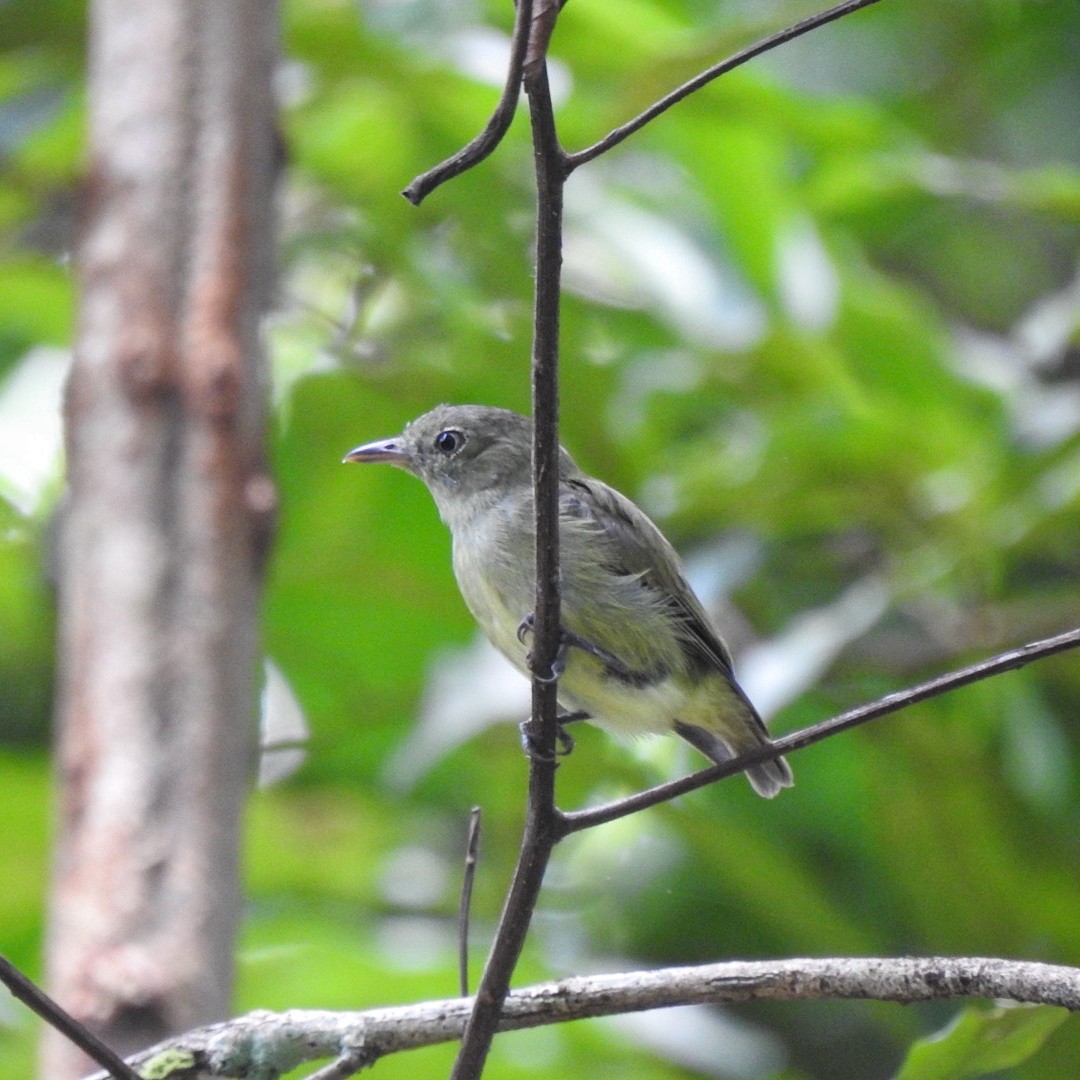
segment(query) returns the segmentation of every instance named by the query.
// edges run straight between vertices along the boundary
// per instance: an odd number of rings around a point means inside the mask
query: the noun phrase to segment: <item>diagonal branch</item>
[[[615,820],[706,786],[767,760],[798,750],[849,729],[928,699],[1004,672],[1019,668],[1039,659],[1080,647],[1080,628],[1045,639],[1039,640],[927,681],[908,689],[890,694],[872,703],[849,710],[835,717],[773,741],[770,746],[762,747],[721,764],[620,800],[596,808],[564,813],[561,818],[562,831],[560,837]]]
[[[594,159],[617,145],[673,106],[712,81],[752,59],[826,24],[873,4],[879,0],[846,0],[844,2],[775,33],[750,46],[746,47],[727,59],[709,68],[669,93],[633,119],[613,130],[601,140],[586,149],[567,155],[566,164],[568,173]]]
[[[484,129],[463,148],[431,169],[417,176],[401,193],[412,205],[419,205],[434,189],[478,164],[494,151],[508,130],[515,113],[520,92],[527,49],[530,41],[532,25],[532,0],[518,0],[514,27],[511,42],[511,54],[503,91],[495,110]]]
[[[13,996],[22,1002],[54,1029],[62,1034],[96,1063],[102,1066],[114,1080],[141,1080],[138,1074],[113,1050],[83,1024],[72,1016],[5,958],[0,955],[0,981],[6,985]]]

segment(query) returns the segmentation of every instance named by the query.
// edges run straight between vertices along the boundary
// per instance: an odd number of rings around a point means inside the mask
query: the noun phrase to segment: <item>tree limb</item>
[[[497,1030],[511,1031],[588,1018],[692,1004],[724,1004],[760,1000],[786,1001],[834,999],[882,1000],[902,1003],[954,999],[1007,999],[1080,1011],[1080,968],[986,957],[896,958],[820,958],[725,963],[570,978],[542,983],[510,993],[504,1004]],[[328,1058],[338,1059],[323,1076],[346,1077],[345,1061],[357,1072],[389,1054],[459,1039],[474,1001],[460,998],[357,1012],[294,1010],[282,1013],[256,1012],[228,1022],[202,1028],[163,1043],[130,1059],[145,1072],[152,1062],[159,1080],[189,1080],[199,1074],[248,1080],[277,1075],[305,1063]],[[90,1080],[106,1080],[103,1073]]]

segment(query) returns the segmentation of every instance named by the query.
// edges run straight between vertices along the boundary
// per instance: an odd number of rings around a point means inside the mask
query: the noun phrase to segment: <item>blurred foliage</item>
[[[773,728],[783,732],[1000,649],[1076,625],[1080,488],[1080,10],[1073,0],[914,0],[872,7],[721,79],[573,177],[568,188],[562,383],[562,437],[583,465],[642,502],[680,546],[733,643],[751,695],[780,709]],[[422,486],[397,472],[340,468],[341,454],[446,399],[528,408],[532,194],[527,124],[521,116],[494,157],[412,208],[397,191],[477,131],[495,100],[511,4],[292,0],[284,5],[283,128],[288,151],[279,307],[267,329],[275,368],[273,450],[284,510],[265,606],[266,651],[288,680],[312,729],[307,762],[289,779],[252,797],[249,834],[250,913],[245,927],[237,1007],[364,1007],[456,994],[454,915],[469,806],[484,806],[483,858],[475,898],[475,964],[480,964],[517,846],[526,771],[514,727],[528,697],[468,650],[474,632],[451,578],[447,537]],[[1080,964],[1080,803],[1076,783],[1080,668],[1067,654],[919,706],[796,755],[796,789],[764,804],[739,780],[568,841],[557,855],[517,983],[570,972],[753,956],[972,953]],[[989,1075],[1035,1080],[1080,1074],[1080,1022],[1037,1011],[853,1003],[761,1004],[522,1033],[497,1040],[490,1076],[872,1078]],[[74,303],[68,265],[81,162],[83,5],[63,0],[8,0],[0,17],[0,411],[27,356],[70,341]],[[37,974],[46,880],[51,613],[46,573],[51,487],[28,499],[7,451],[0,453],[0,775],[2,951]],[[552,50],[564,143],[584,147],[714,60],[815,9],[804,0],[576,0],[565,9]],[[624,746],[586,729],[559,774],[567,807],[626,793],[697,763],[670,739]],[[22,1011],[0,1000],[0,1077],[29,1076],[34,1028]],[[380,1076],[444,1075],[450,1048],[380,1063]],[[56,426],[51,398],[37,427]]]
[[[896,1080],[959,1080],[996,1073],[1026,1060],[1041,1047],[1050,1033],[1067,1019],[1069,1013],[1064,1009],[1045,1006],[1032,1007],[1008,1003],[989,1009],[965,1008],[946,1031],[915,1043]]]

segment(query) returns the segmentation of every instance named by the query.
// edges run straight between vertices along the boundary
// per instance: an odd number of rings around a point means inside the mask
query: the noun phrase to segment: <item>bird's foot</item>
[[[651,676],[633,671],[617,657],[586,639],[568,630],[564,627],[560,627],[558,649],[549,674],[536,676],[543,682],[552,682],[559,678],[565,671],[569,649],[573,647],[583,651],[599,660],[609,674],[628,682],[638,682],[644,679],[648,680]],[[517,629],[518,640],[524,645],[526,636],[534,632],[535,614],[530,612],[520,622]],[[531,650],[527,658],[531,661]]]
[[[519,726],[521,733],[523,750],[527,756],[538,761],[549,762],[556,760],[555,758],[570,755],[576,742],[566,729],[568,724],[589,719],[589,713],[579,710],[572,712],[559,714],[556,718],[556,738],[558,746],[554,754],[546,753],[539,748],[535,739],[530,732],[531,718],[522,722]]]
[[[534,673],[536,678],[543,683],[551,683],[556,681],[565,671],[569,646],[573,643],[568,640],[568,633],[564,628],[560,628],[557,651],[549,672],[545,674]],[[517,628],[517,638],[523,645],[527,636],[534,633],[535,613],[530,613],[522,619]],[[526,658],[531,664],[532,656],[531,649]]]

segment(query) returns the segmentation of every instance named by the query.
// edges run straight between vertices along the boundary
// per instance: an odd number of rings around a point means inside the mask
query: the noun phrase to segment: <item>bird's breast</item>
[[[562,523],[562,625],[573,635],[598,649],[600,656],[579,645],[570,645],[565,655],[565,667],[559,679],[559,700],[566,709],[587,711],[598,725],[620,734],[636,735],[667,731],[686,706],[688,686],[669,615],[634,576],[620,575],[605,568],[594,553],[598,538],[591,532]],[[453,530],[453,565],[459,588],[469,609],[490,641],[527,677],[530,637],[520,642],[517,629],[534,608],[533,540],[530,515],[523,516],[516,508],[499,507],[455,524]],[[615,662],[605,662],[604,653]]]
[[[527,647],[517,638],[519,623],[532,611],[531,584],[531,538],[526,543],[527,552],[518,556],[516,544],[496,522],[477,520],[466,530],[454,531],[453,564],[459,588],[468,608],[490,641],[521,670],[527,673]]]

